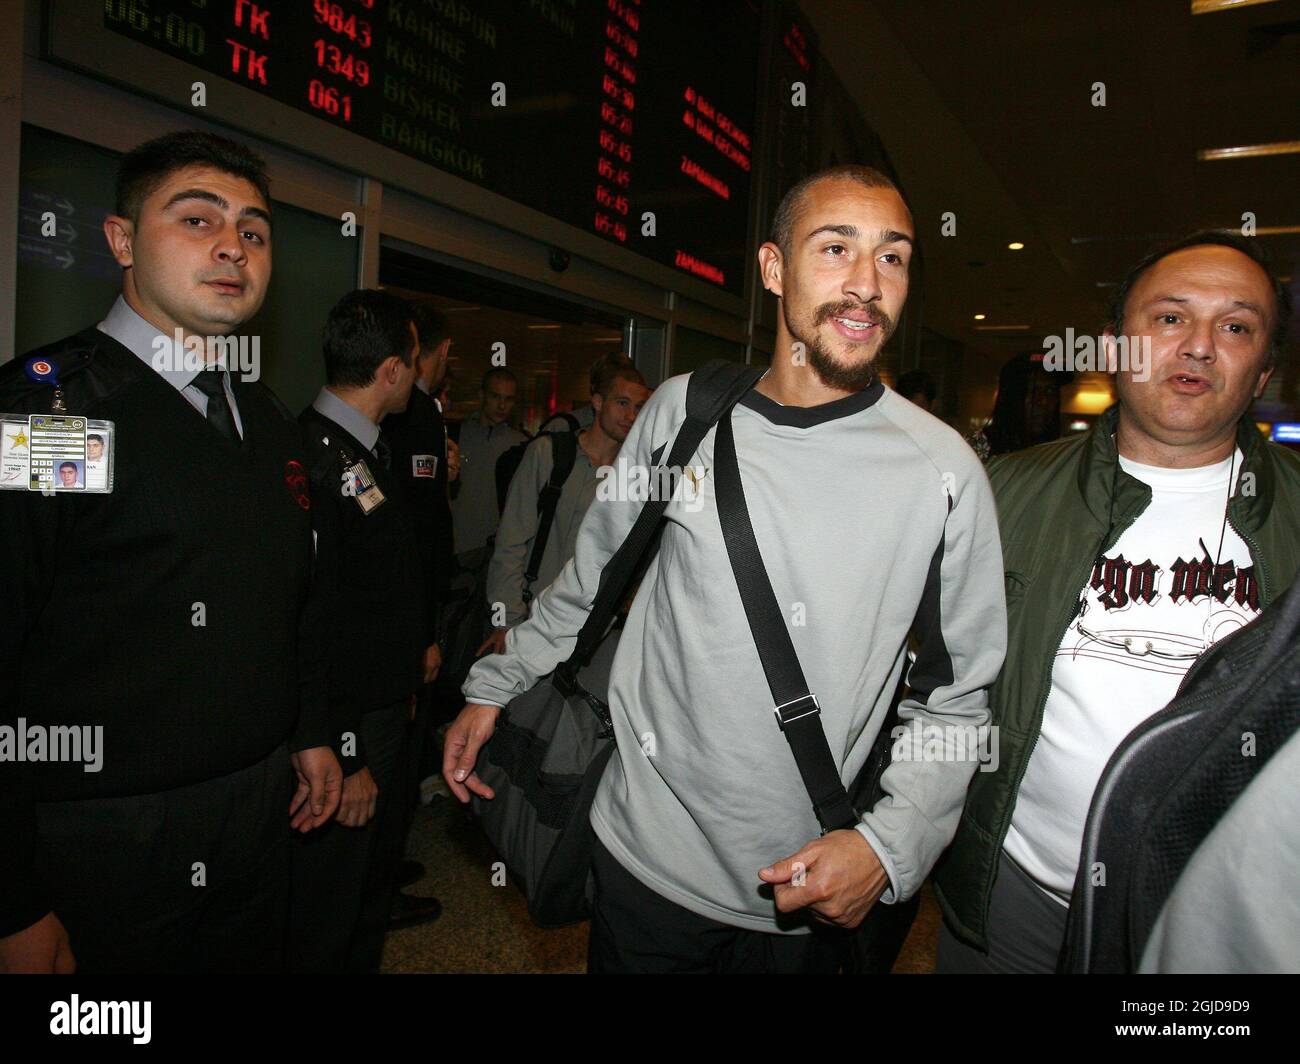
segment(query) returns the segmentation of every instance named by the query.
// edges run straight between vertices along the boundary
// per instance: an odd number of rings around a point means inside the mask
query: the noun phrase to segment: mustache
[[[859,304],[851,303],[825,304],[817,308],[814,317],[815,324],[820,325],[835,317],[853,313],[861,314],[874,324],[883,327],[886,332],[892,332],[893,326],[893,319],[886,313],[873,304]]]

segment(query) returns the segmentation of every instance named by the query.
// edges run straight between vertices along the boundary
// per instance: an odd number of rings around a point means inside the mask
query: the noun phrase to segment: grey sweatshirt
[[[900,715],[909,729],[984,726],[988,720],[986,689],[1001,667],[1006,641],[1002,564],[993,498],[982,465],[957,433],[878,383],[857,394],[814,408],[785,407],[752,390],[731,414],[744,492],[760,549],[846,786],[864,764],[905,665],[909,632],[918,642]],[[670,502],[660,547],[637,592],[612,665],[610,699],[618,748],[599,786],[591,817],[594,830],[616,858],[644,884],[680,906],[730,925],[770,932],[787,930],[757,872],[819,836],[819,827],[789,748],[772,714],[772,701],[727,557],[713,494],[713,430],[692,459],[700,492]],[[575,555],[534,603],[531,617],[508,634],[505,654],[486,657],[473,667],[462,690],[469,701],[503,705],[566,659],[595,596],[602,567],[628,533],[641,503],[601,486],[579,532]],[[886,795],[858,826],[890,877],[883,903],[911,898],[955,831],[975,761],[919,756],[940,749],[931,730],[929,743],[900,748],[882,780]],[[686,375],[664,383],[644,407],[612,468],[650,467],[670,444],[685,415]]]
[[[499,518],[495,469],[497,460],[505,451],[528,438],[504,421],[488,428],[477,415],[464,421],[460,426],[458,441],[461,463],[458,494],[452,502],[454,548],[458,556],[482,548],[497,530]]]
[[[494,552],[488,571],[486,591],[490,607],[503,603],[505,626],[512,626],[523,620],[529,612],[523,598],[524,578],[540,523],[538,497],[551,476],[554,463],[554,448],[550,434],[543,434],[527,447],[512,480],[496,534]],[[572,469],[563,486],[532,592],[536,595],[550,583],[573,554],[582,519],[595,496],[598,481],[597,471],[579,444]]]

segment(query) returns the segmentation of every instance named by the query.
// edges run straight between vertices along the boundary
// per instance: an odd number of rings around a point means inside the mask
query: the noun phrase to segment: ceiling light
[[[981,313],[974,315],[974,320],[981,321],[985,320],[986,315]]]
[[[1024,243],[1016,241],[1018,242],[1012,242],[1008,244],[1008,249],[1011,250],[1016,251],[1020,250],[1024,248]]]
[[[1197,158],[1202,161],[1210,161],[1300,153],[1300,140],[1202,150],[1197,152]]]

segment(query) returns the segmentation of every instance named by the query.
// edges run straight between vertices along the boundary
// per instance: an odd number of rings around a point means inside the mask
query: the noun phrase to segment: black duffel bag
[[[488,839],[523,886],[532,919],[541,927],[559,927],[588,917],[588,879],[594,836],[588,819],[596,788],[614,750],[613,730],[607,702],[609,673],[617,643],[611,624],[647,553],[653,548],[671,493],[645,503],[627,538],[602,570],[598,592],[570,657],[531,689],[515,698],[500,713],[493,736],[480,751],[475,772],[496,794],[490,801],[475,796],[471,802]],[[660,468],[675,473],[656,483],[676,483],[707,433],[757,381],[762,369],[715,359],[693,373],[688,383],[685,420]]]

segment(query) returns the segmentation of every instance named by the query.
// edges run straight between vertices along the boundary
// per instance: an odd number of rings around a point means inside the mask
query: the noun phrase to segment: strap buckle
[[[809,693],[805,695],[775,707],[774,713],[782,730],[795,721],[808,716],[820,714],[820,706],[815,694]]]
[[[613,738],[614,733],[611,713],[607,703],[586,689],[577,679],[577,671],[566,661],[557,665],[552,675],[552,688],[567,698],[577,698],[585,702],[601,724],[601,730],[597,737],[602,739]]]
[[[576,670],[570,667],[569,662],[565,661],[558,664],[553,671],[552,680],[552,687],[564,696],[570,696],[576,693],[579,688],[576,679]]]

